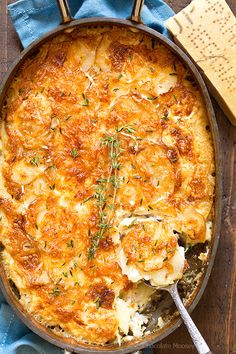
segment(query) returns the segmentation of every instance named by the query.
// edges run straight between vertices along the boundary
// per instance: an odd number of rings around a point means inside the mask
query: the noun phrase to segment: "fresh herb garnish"
[[[74,241],[72,239],[67,242],[67,246],[70,248],[73,248],[74,246]]]
[[[148,96],[147,99],[152,101],[157,99],[158,97],[159,96],[152,97],[154,96]]]
[[[91,199],[96,197],[93,195],[92,195],[83,200],[83,203],[85,203]]]
[[[163,116],[162,119],[166,121],[167,121],[170,119],[168,118],[169,112],[167,111],[165,111]]]
[[[74,147],[71,151],[71,156],[75,159],[78,155],[78,150],[75,148]]]
[[[48,293],[51,295],[55,296],[55,297],[59,296],[61,291],[60,290],[57,286],[56,288],[55,288],[50,292]]]
[[[144,262],[144,260],[142,260],[142,257],[140,253],[139,255],[139,259],[137,261],[140,263]]]
[[[98,297],[97,297],[94,302],[95,302],[96,306],[96,309],[100,309],[98,308],[100,307],[102,303],[100,298]]]
[[[114,209],[117,190],[119,188],[121,180],[118,176],[118,173],[122,166],[119,160],[119,158],[123,151],[119,137],[119,134],[124,131],[133,134],[136,130],[130,125],[126,125],[121,127],[117,127],[114,135],[107,135],[101,139],[101,145],[107,147],[109,156],[110,166],[109,173],[108,177],[97,180],[98,184],[95,190],[94,199],[95,197],[97,201],[98,213],[99,216],[98,221],[98,231],[93,235],[88,253],[88,260],[92,260],[94,258],[96,251],[99,246],[100,239],[105,238],[105,232],[112,227],[111,224],[111,219],[105,211],[106,207],[113,211]],[[107,198],[112,198],[112,203],[107,203]],[[113,193],[111,194],[110,190],[112,187]]]
[[[89,99],[84,95],[86,94],[82,93],[82,96],[84,100],[84,104],[81,105],[83,106],[89,106]]]
[[[23,88],[19,88],[18,93],[20,94],[18,95],[23,95],[25,91],[25,89]]]
[[[132,221],[128,226],[128,228],[131,228],[136,225],[137,222],[137,218],[133,219]]]
[[[39,160],[40,160],[39,157],[35,156],[37,157],[33,157],[30,161],[31,164],[37,166],[38,168]]]
[[[121,131],[125,131],[127,133],[133,134],[135,133],[135,129],[134,128],[131,124],[126,124],[128,125],[125,125],[121,127],[117,127],[116,130],[119,134]]]

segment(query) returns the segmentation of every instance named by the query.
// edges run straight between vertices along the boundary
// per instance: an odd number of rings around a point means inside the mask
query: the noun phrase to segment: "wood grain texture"
[[[192,314],[193,319],[204,336],[209,346],[214,354],[236,354],[236,129],[231,125],[222,112],[215,101],[213,101],[220,132],[221,145],[223,150],[224,162],[224,188],[223,201],[224,205],[221,237],[215,263],[207,288],[200,302]],[[8,3],[13,2],[6,0],[0,0],[0,81],[7,69],[20,52],[21,46],[7,13],[6,7]],[[185,328],[182,326],[167,338],[154,346],[155,354],[195,354],[196,352]],[[168,4],[177,12],[190,3],[190,0],[167,0]],[[234,13],[236,15],[236,0],[226,0]]]

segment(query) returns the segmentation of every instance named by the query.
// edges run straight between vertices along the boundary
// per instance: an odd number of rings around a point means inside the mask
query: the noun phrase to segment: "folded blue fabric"
[[[17,32],[24,48],[26,47],[32,42],[43,34],[55,28],[61,21],[59,11],[55,0],[21,0],[8,6],[9,12]],[[96,17],[98,16],[103,17],[126,18],[130,17],[132,6],[132,0],[69,0],[70,7],[72,16],[75,18]],[[168,36],[168,32],[164,25],[164,21],[174,14],[170,7],[161,0],[145,0],[145,4],[142,13],[142,18],[145,24],[165,35]]]
[[[56,27],[61,21],[60,14],[55,0],[21,0],[8,6],[9,13],[23,46],[26,47],[37,38]],[[0,354],[62,354],[62,350],[50,344],[31,332],[17,317],[6,302],[0,292]],[[103,17],[126,18],[130,17],[132,6],[132,0],[68,0],[73,18],[97,17],[98,16]],[[164,21],[174,14],[170,7],[160,0],[145,0],[145,5],[142,12],[142,18],[145,24],[165,35],[168,36],[168,32],[164,25]],[[146,349],[145,354],[151,354],[151,349]]]

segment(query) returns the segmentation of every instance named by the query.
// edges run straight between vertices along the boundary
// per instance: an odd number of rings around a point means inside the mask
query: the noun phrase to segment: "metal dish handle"
[[[71,15],[69,7],[68,2],[67,0],[57,0],[58,7],[60,11],[62,22],[60,23],[64,24],[73,21],[73,17]],[[132,11],[130,18],[131,21],[138,23],[142,23],[141,18],[141,13],[144,2],[144,0],[134,0]]]
[[[144,4],[144,0],[134,0],[133,7],[131,15],[130,20],[137,23],[142,23],[141,16],[142,9]]]
[[[58,7],[60,11],[62,21],[61,24],[63,24],[71,22],[73,19],[70,12],[69,6],[67,0],[57,0]]]

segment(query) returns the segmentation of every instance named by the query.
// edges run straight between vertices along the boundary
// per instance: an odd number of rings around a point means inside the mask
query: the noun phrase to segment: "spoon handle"
[[[184,305],[183,304],[178,292],[177,285],[174,286],[169,288],[168,291],[172,297],[175,304],[178,309],[181,316],[186,326],[195,346],[199,354],[212,354],[212,353],[209,348],[201,334],[194,323],[192,319],[188,313]]]

